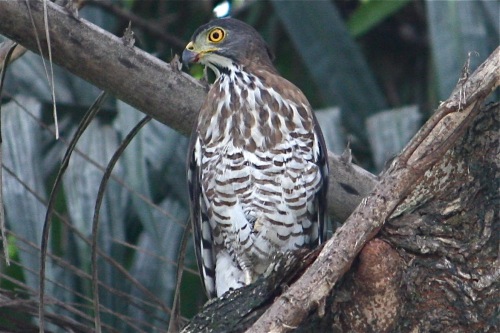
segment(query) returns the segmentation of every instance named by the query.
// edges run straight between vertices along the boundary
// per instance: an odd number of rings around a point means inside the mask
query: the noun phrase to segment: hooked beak
[[[184,66],[189,67],[189,64],[193,63],[197,63],[207,54],[209,54],[215,52],[219,50],[218,48],[205,48],[196,49],[194,44],[191,40],[187,45],[182,54],[182,61]]]
[[[193,42],[189,42],[182,54],[182,62],[184,66],[189,67],[189,64],[198,62],[200,57],[200,53],[194,51],[194,47]]]

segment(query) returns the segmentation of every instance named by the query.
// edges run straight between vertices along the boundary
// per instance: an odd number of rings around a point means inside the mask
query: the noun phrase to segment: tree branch
[[[54,62],[102,89],[182,133],[188,134],[194,123],[197,111],[204,99],[204,87],[189,76],[174,69],[167,64],[135,47],[128,46],[121,39],[82,19],[76,19],[62,7],[47,1],[48,18],[51,40],[52,57]],[[21,1],[0,1],[0,33],[14,40],[33,52],[46,55],[47,49],[38,51],[35,32],[44,48],[48,45],[45,38],[43,18],[43,3],[39,1]],[[36,30],[34,32],[27,5],[29,4]]]
[[[294,284],[282,294],[246,333],[271,332],[286,332],[300,324],[310,311],[323,302],[337,282],[350,267],[353,261],[366,243],[375,236],[385,222],[410,193],[414,186],[430,167],[440,160],[444,154],[464,132],[479,111],[481,105],[489,94],[499,86],[500,60],[500,46],[489,57],[471,76],[462,78],[449,99],[441,104],[433,116],[422,128],[384,174],[372,193],[366,197],[344,224],[325,245],[318,258]]]
[[[48,18],[51,40],[52,58],[55,63],[138,109],[157,120],[186,135],[190,133],[200,107],[206,95],[205,87],[191,77],[145,52],[135,47],[128,46],[119,38],[82,19],[75,18],[66,9],[47,1]],[[329,160],[331,169],[328,201],[330,215],[337,220],[342,221],[346,219],[365,195],[372,190],[377,181],[376,177],[359,167],[352,164],[349,156],[344,159],[329,152]],[[47,50],[38,50],[37,44],[27,5],[29,3],[37,34],[43,48],[47,45],[43,28],[43,9],[41,1],[0,1],[0,33],[8,37],[34,52],[45,55]]]

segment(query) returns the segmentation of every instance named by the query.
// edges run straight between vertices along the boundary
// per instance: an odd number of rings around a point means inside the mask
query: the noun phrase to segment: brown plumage
[[[189,154],[188,173],[192,221],[199,267],[207,293],[211,297],[219,296],[227,291],[253,282],[270,265],[273,254],[317,245],[323,238],[324,230],[327,178],[328,169],[324,141],[319,127],[307,99],[297,87],[279,75],[273,66],[268,48],[260,35],[251,27],[236,19],[217,19],[197,29],[182,55],[184,63],[199,62],[210,67],[217,76],[202,107],[192,136]]]

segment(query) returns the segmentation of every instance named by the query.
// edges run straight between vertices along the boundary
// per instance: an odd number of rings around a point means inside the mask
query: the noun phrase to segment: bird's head
[[[267,45],[261,36],[254,28],[243,22],[232,18],[223,18],[214,20],[198,28],[193,35],[182,54],[182,60],[185,65],[192,63],[200,63],[208,66],[214,70],[217,74],[221,70],[230,68],[235,65],[241,65],[246,66],[252,64],[256,64],[260,66],[269,66],[273,68],[271,59],[272,57]]]

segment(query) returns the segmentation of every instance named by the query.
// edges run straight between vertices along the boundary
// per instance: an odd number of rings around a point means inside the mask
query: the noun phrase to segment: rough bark
[[[68,10],[47,1],[47,9],[53,62],[104,90],[157,120],[186,135],[190,133],[200,107],[206,95],[206,88],[188,75],[179,71],[176,63],[172,66],[127,43],[123,40],[82,19],[75,18]],[[350,158],[345,158],[329,153],[329,161],[334,177],[330,177],[329,202],[329,214],[336,220],[341,221],[345,220],[365,195],[373,189],[378,179],[374,175],[351,163]],[[29,50],[46,56],[46,40],[44,30],[42,1],[29,1],[30,7],[28,12],[27,2],[23,0],[16,1],[0,1],[0,33],[10,38]],[[44,51],[39,50],[34,28],[30,18],[30,11],[35,25],[38,38]]]
[[[335,324],[338,332],[497,332],[500,327],[498,312],[500,265],[499,241],[500,173],[499,147],[500,115],[500,105],[494,104],[483,108],[468,130],[423,177],[406,200],[405,209],[389,218],[379,236],[387,245],[369,256],[370,262],[363,257],[367,247],[363,249],[351,275],[347,277],[341,289],[352,297],[337,304],[331,315],[341,319]]]

